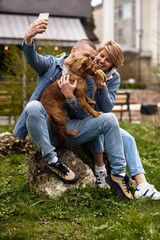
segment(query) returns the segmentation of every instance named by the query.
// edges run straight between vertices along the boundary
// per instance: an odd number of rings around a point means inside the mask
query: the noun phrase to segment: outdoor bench
[[[12,98],[7,91],[0,91],[0,116],[8,116],[9,118],[9,122],[10,124],[12,113],[12,109],[11,100]]]
[[[128,92],[118,92],[117,94],[114,109],[113,107],[112,112],[120,112],[120,121],[122,121],[123,113],[124,112],[128,112],[129,116],[129,122],[131,122],[131,117],[130,102],[131,104],[130,99],[130,93]]]

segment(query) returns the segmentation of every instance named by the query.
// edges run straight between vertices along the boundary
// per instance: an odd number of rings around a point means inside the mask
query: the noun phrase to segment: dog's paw
[[[73,136],[77,136],[79,132],[79,130],[75,130],[71,133],[73,133]]]
[[[106,76],[104,72],[100,69],[99,69],[95,72],[94,76],[95,76],[99,78],[104,82],[106,81]]]
[[[88,103],[90,104],[94,104],[95,106],[96,102],[92,100],[90,101],[89,99]]]
[[[95,112],[94,117],[97,117],[101,115],[103,113],[101,112]]]

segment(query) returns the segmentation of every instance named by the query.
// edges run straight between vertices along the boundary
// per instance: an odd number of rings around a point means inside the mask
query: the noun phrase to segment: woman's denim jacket
[[[37,84],[35,89],[29,101],[30,102],[34,100],[40,100],[41,95],[46,87],[61,77],[64,58],[68,56],[66,55],[59,58],[54,57],[49,55],[47,56],[43,56],[37,53],[36,48],[34,43],[30,44],[23,42],[22,46],[25,54],[26,61],[37,73]],[[95,96],[96,102],[97,100],[96,109],[105,112],[110,112],[114,105],[116,93],[119,86],[120,79],[119,75],[116,71],[113,75],[113,77],[106,82],[106,87],[102,89],[97,89]],[[76,96],[74,99],[70,101],[66,101],[68,109],[72,118],[83,119],[90,115],[87,113],[78,106]],[[24,109],[13,131],[14,134],[21,139],[25,139],[28,133],[26,125],[25,113],[25,109]],[[88,87],[86,92],[89,97],[92,97],[92,78],[88,78],[87,83]]]

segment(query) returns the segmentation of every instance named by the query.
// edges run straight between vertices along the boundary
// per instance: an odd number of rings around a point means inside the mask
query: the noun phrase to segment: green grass
[[[93,187],[80,188],[66,193],[56,200],[45,198],[41,198],[35,194],[32,190],[28,188],[27,177],[27,155],[13,155],[8,157],[0,156],[0,216],[1,220],[0,229],[0,239],[9,240],[25,240],[72,239],[104,239],[143,240],[156,240],[160,239],[160,201],[154,201],[149,199],[126,201],[120,201],[114,193],[107,190],[99,189],[97,186]],[[160,191],[160,130],[151,124],[139,124],[121,123],[121,126],[132,134],[135,138],[137,142],[141,159],[146,171],[148,181],[154,184]],[[12,131],[13,127],[9,125],[0,127],[0,132],[8,131]]]
[[[14,127],[14,125],[9,124],[7,125],[3,125],[1,126],[0,124],[0,133],[7,132],[11,132],[12,134]]]

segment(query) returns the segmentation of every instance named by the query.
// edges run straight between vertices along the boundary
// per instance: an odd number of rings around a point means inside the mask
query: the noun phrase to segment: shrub
[[[133,83],[125,82],[121,82],[120,87],[120,89],[146,89],[147,87],[148,86],[144,83],[139,82]]]

